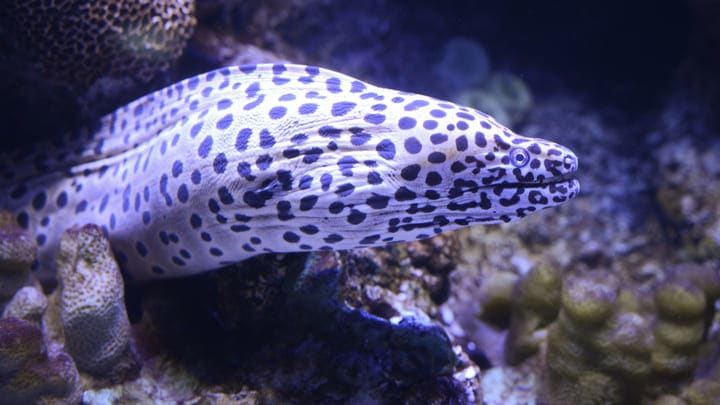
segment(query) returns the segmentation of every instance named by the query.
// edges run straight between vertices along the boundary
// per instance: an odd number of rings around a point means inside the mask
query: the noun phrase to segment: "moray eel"
[[[554,142],[517,135],[480,111],[424,96],[375,86],[336,72],[315,67],[285,64],[263,64],[224,68],[196,76],[145,96],[102,118],[98,126],[71,133],[60,141],[37,148],[34,152],[17,152],[0,158],[0,207],[13,211],[19,225],[33,233],[39,245],[37,271],[51,273],[61,233],[70,226],[97,223],[109,236],[118,263],[128,277],[135,280],[183,276],[214,269],[261,253],[351,249],[427,238],[445,231],[482,223],[507,222],[568,201],[579,193],[579,181],[568,177],[577,170],[578,160],[572,151]]]

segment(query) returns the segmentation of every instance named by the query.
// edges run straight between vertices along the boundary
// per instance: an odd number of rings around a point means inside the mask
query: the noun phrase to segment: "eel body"
[[[39,245],[37,271],[51,273],[60,235],[69,227],[91,223],[99,224],[108,234],[117,260],[128,277],[137,280],[188,275],[221,267],[261,253],[358,248],[427,238],[442,232],[481,223],[507,222],[567,201],[577,195],[580,183],[567,176],[576,171],[578,160],[571,150],[550,141],[517,135],[482,112],[429,97],[377,87],[333,71],[301,65],[265,64],[224,68],[187,79],[132,102],[102,119],[97,128],[80,130],[55,143],[39,147],[33,152],[16,152],[0,158],[0,206],[13,212],[19,225],[33,233]]]

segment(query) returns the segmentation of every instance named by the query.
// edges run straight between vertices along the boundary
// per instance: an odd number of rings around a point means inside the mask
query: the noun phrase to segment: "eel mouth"
[[[568,173],[543,179],[539,181],[531,182],[517,182],[513,183],[507,182],[488,186],[489,188],[512,189],[543,189],[552,187],[565,186],[572,188],[579,188],[579,182],[576,176],[576,172]]]

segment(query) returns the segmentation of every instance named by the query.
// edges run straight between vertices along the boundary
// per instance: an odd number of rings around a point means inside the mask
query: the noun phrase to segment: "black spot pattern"
[[[439,164],[445,162],[446,158],[445,154],[444,153],[435,151],[436,152],[431,152],[428,156],[428,160],[430,163]]]
[[[45,205],[47,197],[45,192],[44,191],[35,195],[35,196],[32,201],[32,205],[35,210],[39,211],[43,209]]]
[[[290,243],[296,243],[300,241],[300,236],[297,234],[291,231],[286,231],[283,235],[283,240],[284,240]]]
[[[183,165],[181,161],[180,160],[176,160],[173,164],[172,169],[172,174],[174,178],[177,178],[183,171]]]
[[[377,145],[376,150],[380,156],[387,160],[391,160],[395,158],[396,151],[394,143],[388,139],[384,139]]]
[[[421,166],[418,164],[413,164],[403,168],[401,171],[401,176],[404,180],[411,181],[416,180],[421,169]]]
[[[416,154],[420,153],[422,149],[422,145],[418,139],[414,137],[408,137],[404,142],[404,146],[406,151],[411,154]]]
[[[232,114],[228,114],[224,116],[219,120],[218,121],[216,125],[217,129],[222,130],[229,128],[233,121],[233,116]]]
[[[276,143],[275,139],[270,133],[267,129],[264,129],[260,131],[260,144],[261,148],[266,149],[272,148],[275,144]]]
[[[235,147],[237,151],[241,152],[246,150],[248,146],[249,139],[252,134],[252,129],[248,128],[242,128],[238,133],[236,138]]]
[[[198,147],[198,156],[201,158],[207,158],[209,154],[213,144],[213,137],[211,136],[207,136]]]
[[[319,232],[319,228],[317,226],[310,224],[299,227],[299,230],[304,233],[308,235],[313,235],[318,233]]]
[[[295,217],[291,211],[291,204],[288,200],[283,200],[278,202],[276,206],[278,218],[282,221],[289,221]]]
[[[353,225],[357,225],[361,223],[366,219],[367,216],[368,215],[356,209],[352,209],[349,214],[347,218],[347,222]]]
[[[225,172],[228,162],[225,153],[219,153],[215,158],[213,162],[213,169],[217,174],[221,174]],[[176,178],[175,173],[173,173],[173,174]]]
[[[300,210],[303,211],[308,211],[312,209],[318,201],[318,197],[315,195],[311,195],[303,197],[300,200]]]
[[[337,117],[347,115],[351,111],[358,105],[353,102],[346,101],[342,101],[333,104],[331,108],[331,115]]]
[[[232,193],[229,191],[227,187],[223,186],[221,186],[218,190],[218,197],[221,203],[228,205],[233,204],[234,200]]]
[[[58,195],[56,199],[56,205],[59,209],[63,208],[67,205],[68,201],[67,193],[65,191],[61,191]]]

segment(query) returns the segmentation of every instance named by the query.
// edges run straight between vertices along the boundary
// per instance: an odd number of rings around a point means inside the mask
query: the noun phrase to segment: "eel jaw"
[[[558,186],[564,184],[570,186],[571,184],[579,188],[579,182],[576,176],[576,172],[572,172],[547,178],[544,178],[538,181],[528,182],[505,182],[497,184],[491,184],[486,186],[478,187],[478,189],[484,188],[491,189],[497,188],[506,189],[515,189],[522,188],[527,189],[546,188],[552,185]]]

